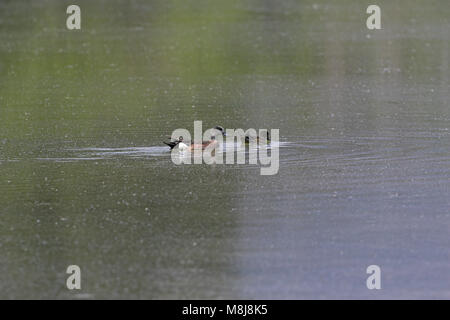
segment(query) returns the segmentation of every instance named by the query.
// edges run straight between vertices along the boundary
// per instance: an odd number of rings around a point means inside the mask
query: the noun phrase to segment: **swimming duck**
[[[204,150],[207,146],[212,145],[216,145],[219,143],[218,142],[213,135],[211,138],[211,140],[207,141],[202,141],[202,143],[198,144],[190,143],[192,144],[187,144],[183,142],[183,138],[181,135],[177,140],[169,142],[170,143],[164,142],[162,142],[169,146],[171,150],[176,147],[181,151],[189,151],[193,150],[198,149]],[[218,130],[224,136],[226,136],[224,127],[219,126],[214,127],[214,129]]]
[[[268,129],[266,132],[266,141],[265,141],[257,135],[256,140],[257,144],[260,144],[258,143],[263,142],[270,143],[271,139],[270,134]],[[250,139],[254,139],[254,138],[249,136],[245,136],[245,144],[249,144],[250,143]]]
[[[198,144],[192,143],[188,146],[186,146],[186,150],[185,148],[179,150],[185,150],[191,151],[192,150],[199,149],[203,150],[207,147],[211,145],[217,145],[219,141],[215,140],[215,136],[212,136],[210,141],[202,141],[202,143]]]
[[[184,137],[180,136],[179,139],[175,140],[176,141],[167,142],[163,141],[163,143],[169,146],[171,150],[175,148],[177,146],[182,147],[178,145],[181,143],[182,145],[186,145],[183,143],[182,144],[183,138]]]
[[[214,129],[218,130],[222,135],[222,136],[226,136],[225,129],[223,127],[219,126],[215,126]]]

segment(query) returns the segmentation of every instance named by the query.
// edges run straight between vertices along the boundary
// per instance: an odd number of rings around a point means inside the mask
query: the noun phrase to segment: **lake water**
[[[450,298],[450,135],[449,80],[450,6],[448,1],[376,1],[382,11],[382,30],[366,29],[366,4],[359,1],[117,1],[77,1],[82,13],[81,31],[66,30],[66,4],[58,1],[0,1],[0,298],[45,298],[68,299],[101,298],[195,298],[267,299],[336,298]],[[226,128],[280,128],[280,167],[277,175],[261,176],[259,165],[173,165],[168,147],[163,144],[176,128],[193,129],[194,120],[202,120],[205,128],[220,125]],[[79,265],[82,273],[82,291],[70,291],[65,287],[68,265]],[[374,264],[381,267],[382,290],[368,290],[366,268]]]

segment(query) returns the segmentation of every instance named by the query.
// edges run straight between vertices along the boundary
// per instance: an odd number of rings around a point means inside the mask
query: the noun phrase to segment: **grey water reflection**
[[[220,1],[78,1],[84,18],[81,33],[65,30],[65,3],[50,1],[0,1],[0,298],[47,298],[70,299],[109,298],[280,298],[449,298],[450,205],[449,19],[450,7],[446,1],[378,1],[383,13],[383,30],[370,31],[365,28],[365,5],[357,1]],[[174,165],[163,142],[176,127],[192,130],[194,120],[202,120],[205,128],[220,125],[229,128],[280,128],[280,173],[261,177],[258,165]],[[82,291],[72,292],[65,288],[67,265],[78,264],[82,271]],[[366,267],[374,263],[382,268],[382,291],[369,291],[366,287]]]

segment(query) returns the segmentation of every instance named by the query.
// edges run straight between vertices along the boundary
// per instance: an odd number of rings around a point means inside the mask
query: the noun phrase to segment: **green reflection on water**
[[[279,176],[266,179],[253,176],[257,170],[216,167],[175,167],[168,157],[120,158],[63,162],[54,160],[81,156],[71,149],[110,147],[157,146],[176,128],[192,128],[193,120],[203,120],[206,126],[221,125],[232,128],[280,128],[284,139],[294,141],[300,137],[357,137],[408,134],[416,129],[423,134],[446,128],[447,122],[430,122],[429,114],[448,114],[448,4],[444,1],[399,1],[378,1],[383,11],[383,30],[374,33],[365,29],[365,5],[357,1],[326,2],[322,1],[261,1],[77,1],[82,9],[82,31],[70,31],[65,29],[66,3],[59,1],[2,1],[0,8],[0,155],[2,223],[1,268],[1,297],[62,298],[74,297],[64,289],[66,265],[81,264],[84,291],[93,297],[190,298],[300,297],[311,294],[295,282],[283,282],[282,274],[298,273],[289,259],[277,269],[270,264],[277,254],[270,244],[280,245],[279,251],[301,260],[302,247],[292,251],[292,239],[305,241],[295,232],[289,239],[272,239],[272,220],[291,214],[301,206],[316,208],[317,203],[304,189],[330,196],[322,187],[330,181],[326,173],[336,173],[334,183],[354,176],[338,166],[305,173],[299,163],[295,169],[286,164]],[[267,243],[257,245],[256,235],[268,234]],[[363,185],[370,190],[375,183],[370,175]],[[325,212],[334,207],[321,197]],[[406,109],[417,116],[397,117]],[[299,161],[305,152],[300,150],[291,161]],[[420,117],[426,102],[428,114]],[[360,172],[372,171],[361,164]],[[300,224],[296,217],[291,219],[293,225]],[[448,171],[437,169],[444,178]],[[258,191],[264,185],[270,192]],[[313,175],[324,176],[316,182]]]

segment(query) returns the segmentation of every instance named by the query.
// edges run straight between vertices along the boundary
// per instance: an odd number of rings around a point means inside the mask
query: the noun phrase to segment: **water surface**
[[[449,5],[447,1],[377,1],[382,9],[382,30],[366,30],[366,6],[358,1],[200,1],[77,1],[82,9],[82,31],[70,31],[65,28],[65,4],[55,0],[0,2],[0,298],[145,298],[150,299],[173,298],[295,299],[304,298],[450,298],[450,213]],[[258,165],[174,165],[164,141],[176,127],[192,130],[194,120],[202,120],[205,128],[217,125],[230,128],[279,128],[281,137],[279,174],[261,177]],[[73,293],[65,288],[67,265],[78,264],[82,271],[82,291]],[[382,268],[382,291],[371,291],[366,288],[366,268],[373,263]]]

